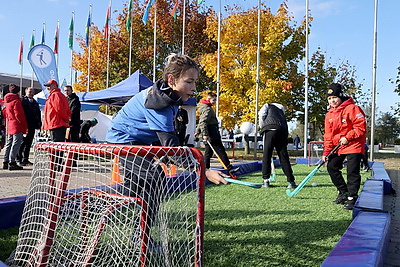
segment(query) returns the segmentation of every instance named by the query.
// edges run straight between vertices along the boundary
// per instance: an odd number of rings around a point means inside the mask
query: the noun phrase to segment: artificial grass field
[[[285,193],[287,184],[286,179],[281,169],[277,169],[277,180],[271,183],[274,187],[257,189],[233,184],[216,186],[210,185],[206,187],[205,206],[204,265],[212,267],[221,266],[319,266],[333,248],[351,222],[353,212],[343,209],[341,205],[336,205],[331,203],[337,196],[336,188],[332,185],[327,170],[323,167],[295,197],[290,198]],[[0,260],[4,261],[16,247],[18,227],[0,231]],[[298,185],[316,166],[294,165],[293,170]],[[261,173],[255,173],[239,177],[241,180],[253,182],[262,182]],[[370,177],[370,173],[362,173],[362,181]],[[310,185],[314,182],[318,183],[315,188]]]
[[[274,187],[257,189],[233,184],[217,186],[211,185],[206,188],[205,207],[205,266],[319,266],[327,256],[350,224],[352,219],[352,212],[342,208],[342,205],[336,205],[331,203],[337,196],[337,192],[330,180],[326,168],[322,167],[303,189],[294,197],[290,198],[285,193],[287,184],[286,179],[281,169],[277,169],[277,180],[271,183]],[[298,185],[316,166],[294,165],[293,170]],[[252,182],[262,182],[261,173],[256,173],[240,177],[239,179]],[[370,177],[370,173],[362,173],[362,181]],[[318,183],[316,187],[310,186],[314,182]]]

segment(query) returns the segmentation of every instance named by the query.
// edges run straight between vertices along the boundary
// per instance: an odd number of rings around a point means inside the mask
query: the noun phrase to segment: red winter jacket
[[[6,118],[7,122],[7,133],[11,135],[19,133],[27,134],[28,130],[26,119],[23,107],[19,95],[12,93],[7,93],[4,98],[6,105],[4,114]]]
[[[69,127],[69,123],[71,116],[71,112],[68,101],[65,95],[60,92],[62,91],[58,88],[54,88],[50,93],[46,101],[44,112],[43,129],[48,130],[55,129],[61,127]]]
[[[325,118],[324,150],[323,155],[327,156],[332,149],[337,145],[342,137],[346,137],[349,143],[341,146],[338,150],[338,154],[363,153],[366,140],[366,123],[364,111],[359,106],[355,105],[352,98],[349,98],[336,108],[331,107],[328,111]]]

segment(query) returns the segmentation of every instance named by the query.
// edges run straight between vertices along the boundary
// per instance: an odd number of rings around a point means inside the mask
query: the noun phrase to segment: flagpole
[[[90,73],[91,55],[90,37],[90,32],[92,12],[92,5],[90,5],[89,14],[89,25],[86,26],[90,27],[88,29],[88,41],[89,39],[88,46],[88,69],[87,92],[91,91],[90,90]]]
[[[32,36],[30,49],[34,46],[35,30],[33,30]],[[34,81],[34,71],[32,70],[31,85],[31,87],[33,87]]]
[[[130,38],[129,53],[129,73],[128,73],[129,75],[128,76],[132,75],[131,74],[131,67],[132,51],[132,29],[130,25]]]
[[[109,18],[109,20],[107,24],[107,30],[108,34],[107,39],[108,46],[107,53],[107,71],[106,84],[106,88],[110,87],[109,86],[109,69],[110,51],[110,28],[109,26],[111,22],[111,8],[112,0],[110,0],[109,5],[109,9],[108,9],[110,12],[108,16],[107,21]],[[108,14],[108,11],[107,12]]]
[[[154,23],[153,40],[153,83],[155,83],[156,79],[156,38],[157,20],[157,1],[155,1],[154,16]]]
[[[260,32],[261,24],[261,5],[260,0],[258,0],[258,17],[257,38],[257,60],[256,81],[256,93],[255,114],[255,128],[254,143],[253,141],[254,147],[254,158],[257,158],[258,136],[258,129],[257,131],[258,123],[258,111],[259,93],[260,73],[260,48],[261,36]]]
[[[371,117],[371,130],[370,145],[371,143],[370,150],[370,161],[374,161],[374,140],[375,122],[376,96],[376,82],[377,60],[377,27],[378,5],[378,0],[374,0],[374,22],[373,43],[373,57],[372,78],[372,96]]]
[[[309,10],[309,0],[306,0],[306,19],[305,40],[305,88],[304,115],[305,113],[304,122],[304,130],[303,151],[304,149],[303,157],[307,159],[308,151],[307,145],[308,143],[308,91],[309,83],[308,85],[309,75],[309,71],[308,67],[309,59],[309,51],[308,36]]]
[[[72,36],[69,36],[70,39],[71,37],[71,41],[72,43],[70,45],[71,54],[70,56],[71,60],[70,75],[70,85],[74,84],[73,83],[73,51],[73,35],[75,15],[73,10],[72,15],[72,20],[70,26],[70,33]],[[71,28],[72,25],[72,30]]]
[[[220,91],[220,41],[221,23],[221,0],[219,2],[218,22],[218,37],[217,43],[218,41],[217,54],[217,82],[216,80],[217,86],[217,95],[216,112],[216,116],[218,119],[219,115],[219,103],[220,95],[219,97]]]
[[[185,53],[185,32],[186,16],[186,0],[183,0],[183,15],[182,32],[182,52],[181,52],[183,56]]]
[[[23,86],[22,88],[23,67],[23,45],[24,37],[22,34],[21,47],[20,45],[21,49],[20,54],[21,58],[20,67],[21,65],[20,72],[20,94],[22,97]]]

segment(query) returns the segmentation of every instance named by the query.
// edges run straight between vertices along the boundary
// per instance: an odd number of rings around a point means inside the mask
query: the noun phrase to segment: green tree
[[[356,69],[347,61],[335,65],[329,62],[326,58],[325,53],[318,49],[312,56],[309,65],[309,88],[308,92],[309,102],[308,106],[309,122],[309,132],[311,140],[316,140],[316,138],[323,135],[325,115],[327,112],[329,107],[327,102],[326,93],[327,88],[331,83],[336,82],[342,84],[344,88],[344,94],[347,96],[351,96],[359,105],[363,105],[368,102],[367,94],[362,91],[362,84],[357,82]],[[304,125],[304,111],[299,112],[298,120]]]
[[[381,113],[380,117],[377,121],[375,133],[375,138],[378,142],[377,143],[389,144],[393,144],[395,139],[399,138],[400,132],[400,123],[399,119],[395,117],[392,113],[388,112]]]

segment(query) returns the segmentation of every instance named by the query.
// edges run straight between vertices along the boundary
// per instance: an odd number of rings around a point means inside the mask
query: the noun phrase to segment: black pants
[[[231,166],[230,161],[228,157],[222,142],[220,134],[218,129],[218,125],[208,125],[209,141],[213,147],[223,163],[228,168]],[[210,160],[213,154],[214,154],[212,148],[209,146],[207,142],[205,142],[205,151],[204,155],[205,161],[205,166],[206,168],[210,168]]]
[[[69,140],[67,141],[71,142],[74,142],[79,143],[79,139],[80,125],[76,126],[71,126],[69,132]]]
[[[336,187],[340,193],[344,193],[348,192],[350,197],[358,196],[358,192],[360,187],[361,182],[360,167],[360,162],[363,156],[362,153],[354,153],[352,154],[346,154],[342,155],[334,154],[330,157],[327,165],[327,169],[333,183]],[[342,175],[343,162],[347,156],[347,184]]]
[[[18,161],[25,162],[29,161],[29,157],[30,151],[34,137],[35,131],[35,129],[28,129],[28,131],[27,135],[23,138],[23,142],[20,147],[17,159]]]
[[[51,141],[56,142],[65,142],[66,128],[67,127],[58,127],[60,128],[51,129],[50,132],[50,137]]]
[[[275,148],[282,166],[282,169],[287,178],[287,182],[294,182],[295,179],[293,175],[293,170],[292,170],[287,149],[287,134],[280,130],[266,130],[263,135],[263,152],[262,171],[262,175],[264,180],[270,178],[271,172],[271,160],[274,147]]]

